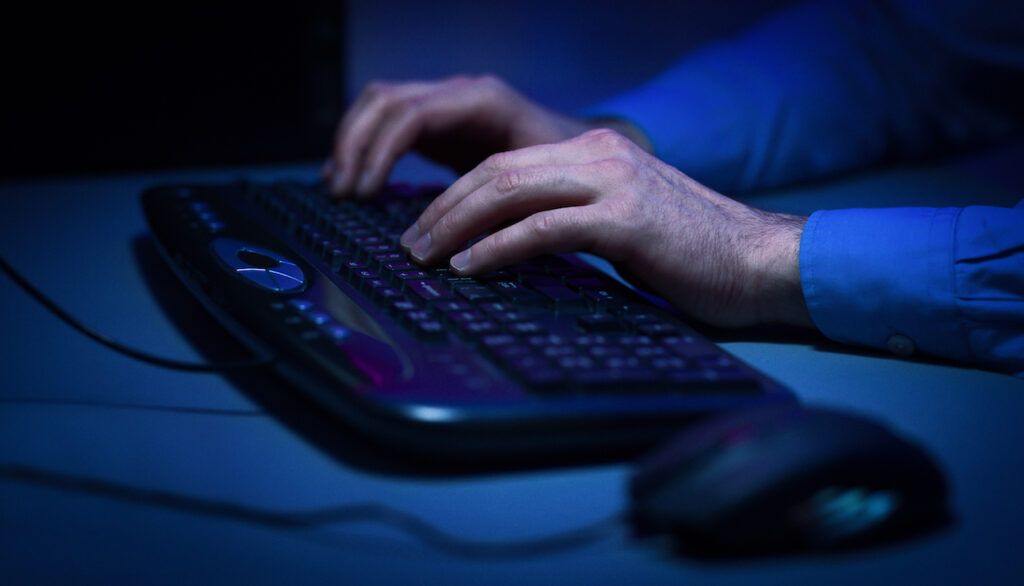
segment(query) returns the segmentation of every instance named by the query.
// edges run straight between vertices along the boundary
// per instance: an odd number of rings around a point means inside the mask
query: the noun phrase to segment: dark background
[[[42,176],[66,173],[307,159],[325,152],[341,107],[343,5],[335,0],[288,3],[212,2],[121,3],[104,9],[91,3],[71,4],[32,3],[7,16],[2,26],[6,71],[0,173],[5,176]]]
[[[496,73],[532,98],[550,106],[571,111],[640,83],[689,50],[734,33],[793,0],[728,0],[716,3],[637,0],[628,3],[597,0],[496,2],[461,0],[409,1],[319,0],[293,3],[195,2],[129,4],[113,7],[39,4],[22,6],[0,24],[5,61],[0,177],[25,177],[230,164],[318,160],[328,153],[332,132],[345,104],[370,79],[430,79],[458,73]]]

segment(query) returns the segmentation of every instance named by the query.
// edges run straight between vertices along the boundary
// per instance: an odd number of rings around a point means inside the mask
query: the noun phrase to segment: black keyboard
[[[253,350],[279,355],[274,368],[286,382],[362,433],[406,451],[443,459],[504,457],[644,448],[691,419],[721,410],[795,400],[789,392],[697,334],[671,312],[656,305],[574,255],[545,256],[475,278],[457,276],[449,268],[416,266],[397,244],[400,236],[439,191],[394,186],[370,201],[332,201],[318,184],[239,184],[158,186],[142,195],[146,217],[159,248],[191,290],[230,331]]]

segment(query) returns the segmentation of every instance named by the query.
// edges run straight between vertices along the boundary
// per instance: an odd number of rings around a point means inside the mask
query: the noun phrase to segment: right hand
[[[336,131],[332,153],[322,168],[322,177],[336,196],[355,195],[367,198],[382,188],[397,159],[408,150],[415,149],[434,161],[447,165],[461,173],[470,170],[491,154],[541,144],[558,142],[578,135],[588,129],[585,122],[553,112],[531,101],[494,76],[469,77],[460,76],[438,81],[393,83],[375,82],[368,85],[344,115]]]

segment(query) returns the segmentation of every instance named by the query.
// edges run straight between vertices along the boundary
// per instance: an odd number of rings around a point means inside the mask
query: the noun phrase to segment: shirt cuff
[[[887,349],[904,356],[916,350],[966,362],[970,357],[954,295],[955,288],[953,262],[955,227],[961,208],[891,208],[818,211],[811,215],[801,236],[800,269],[803,292],[813,321],[826,336],[838,342]]]

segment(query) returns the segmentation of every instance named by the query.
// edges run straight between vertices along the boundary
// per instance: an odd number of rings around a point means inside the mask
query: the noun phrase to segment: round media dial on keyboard
[[[257,286],[274,292],[288,293],[300,290],[305,286],[305,275],[297,264],[285,257],[272,251],[242,241],[226,238],[218,238],[211,243],[212,252],[227,265],[227,269]]]

